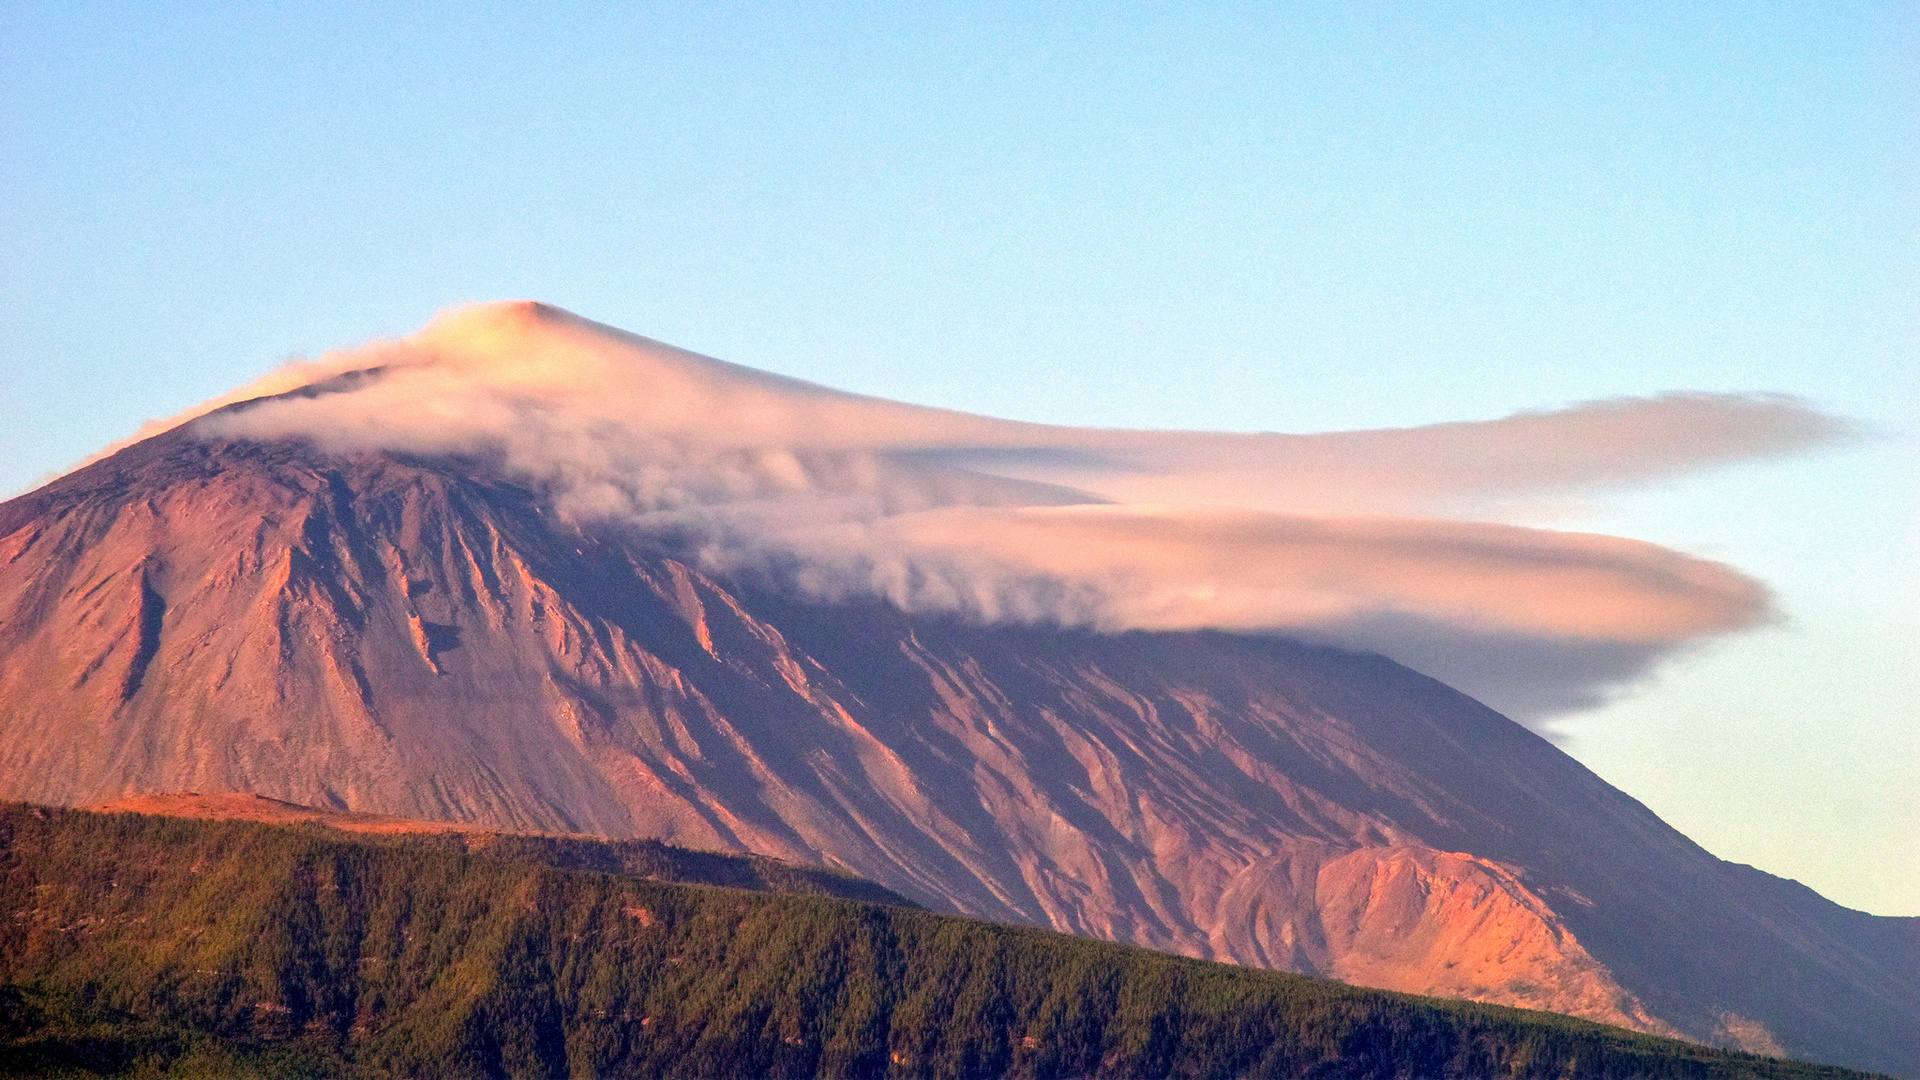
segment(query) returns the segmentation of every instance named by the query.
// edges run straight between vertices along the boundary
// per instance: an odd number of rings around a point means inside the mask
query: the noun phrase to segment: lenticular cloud
[[[1519,527],[1498,519],[1540,498],[1643,482],[1732,461],[1804,450],[1845,435],[1845,424],[1786,397],[1695,393],[1606,401],[1476,423],[1303,435],[1089,429],[1022,423],[853,395],[700,356],[536,304],[498,304],[451,312],[417,335],[290,366],[179,419],[219,436],[304,439],[337,454],[379,450],[480,456],[541,489],[573,520],[688,537],[710,571],[768,576],[821,599],[877,594],[904,608],[996,621],[1052,622],[1106,630],[1215,628],[1277,632],[1385,652],[1528,719],[1593,704],[1677,648],[1766,619],[1770,606],[1763,586],[1729,567],[1635,540]],[[196,420],[222,404],[254,403]]]

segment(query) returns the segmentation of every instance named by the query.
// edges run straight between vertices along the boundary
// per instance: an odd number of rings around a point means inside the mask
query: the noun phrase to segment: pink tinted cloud
[[[1766,589],[1729,567],[1639,541],[1465,519],[1526,500],[1638,484],[1743,460],[1801,452],[1848,436],[1849,425],[1791,398],[1689,393],[1596,402],[1493,420],[1385,430],[1298,434],[1089,429],[1022,423],[853,395],[703,357],[540,305],[512,304],[455,311],[412,338],[332,355],[256,384],[260,398],[347,371],[378,373],[322,393],[276,397],[198,421],[211,435],[306,439],[331,452],[479,453],[544,489],[577,521],[700,536],[709,567],[731,573],[779,571],[788,585],[826,597],[876,592],[906,607],[993,620],[1051,621],[1113,629],[1221,628],[1285,632],[1411,656],[1518,713],[1577,707],[1643,675],[1663,654],[1769,618]],[[1536,685],[1501,657],[1543,656]]]

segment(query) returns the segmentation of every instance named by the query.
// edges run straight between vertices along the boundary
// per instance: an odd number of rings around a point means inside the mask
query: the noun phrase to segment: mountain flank
[[[351,833],[333,829],[14,806],[0,808],[0,1076],[177,1075],[434,1078],[642,1075],[669,1077],[1374,1077],[1651,1078],[1840,1080],[1865,1074],[1725,1052],[1549,1014],[1391,994],[1280,973],[1174,958],[1146,950],[823,896],[743,891],[576,870],[447,845],[447,833]]]
[[[910,615],[877,601],[808,601],[754,577],[717,575],[673,538],[557,514],[547,494],[485,460],[369,452],[335,456],[300,442],[217,438],[190,424],[140,443],[0,507],[0,797],[80,807],[153,791],[239,792],[364,814],[452,821],[492,830],[641,838],[846,870],[931,909],[1395,989],[1562,1012],[1655,1033],[1920,1077],[1920,920],[1879,918],[1837,907],[1798,884],[1716,859],[1543,739],[1456,691],[1382,657],[1249,634],[1097,631]]]

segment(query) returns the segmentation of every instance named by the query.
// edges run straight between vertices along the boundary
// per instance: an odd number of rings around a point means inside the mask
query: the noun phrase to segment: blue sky
[[[1847,447],[1622,494],[1535,523],[1638,537],[1729,562],[1773,586],[1786,619],[1681,660],[1635,696],[1558,725],[1567,749],[1720,855],[1803,880],[1843,903],[1886,914],[1920,914],[1920,587],[1915,464],[1920,23],[1904,5],[1112,5],[1094,6],[716,5],[106,5],[66,2],[0,8],[0,491],[18,491],[155,418],[223,392],[289,357],[408,332],[456,301],[528,296],[710,355],[886,397],[1058,424],[1304,432],[1462,420],[1667,389],[1787,392],[1864,423],[1873,434]]]

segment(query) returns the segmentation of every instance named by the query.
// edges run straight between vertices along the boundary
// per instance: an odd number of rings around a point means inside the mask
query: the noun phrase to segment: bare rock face
[[[1542,739],[1449,688],[1382,658],[1239,634],[1092,632],[911,617],[877,604],[816,605],[703,574],[647,540],[561,524],[538,496],[468,463],[373,456],[333,461],[295,445],[200,441],[191,428],[160,435],[0,508],[0,796],[76,806],[158,791],[240,792],[364,813],[667,841],[842,866],[931,907],[1382,987],[1550,1009],[1659,1033],[1920,1076],[1920,920],[1878,918],[1840,908],[1792,882],[1717,860]]]

